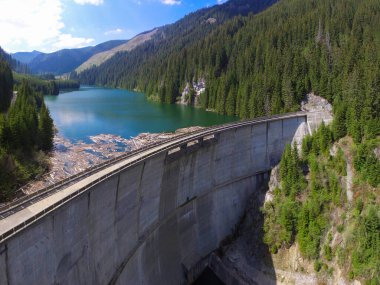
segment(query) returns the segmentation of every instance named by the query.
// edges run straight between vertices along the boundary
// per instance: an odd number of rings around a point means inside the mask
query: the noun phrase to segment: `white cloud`
[[[54,47],[60,49],[71,47],[75,47],[78,48],[87,46],[94,41],[94,39],[88,38],[73,37],[71,34],[62,34],[57,38],[59,39],[55,42],[53,44]]]
[[[103,34],[107,36],[110,35],[115,35],[120,34],[124,32],[121,28],[118,28],[113,30],[107,31]]]
[[[177,5],[181,4],[181,1],[179,0],[161,0],[161,4],[162,3],[166,5]]]
[[[56,48],[70,48],[79,47],[94,41],[91,39],[83,38],[79,37],[75,37],[62,31],[65,26],[62,19],[63,7],[61,0],[0,0],[0,45],[9,52],[37,49],[46,51],[50,51]]]
[[[88,4],[97,6],[103,4],[103,0],[74,0],[75,3],[82,5]]]

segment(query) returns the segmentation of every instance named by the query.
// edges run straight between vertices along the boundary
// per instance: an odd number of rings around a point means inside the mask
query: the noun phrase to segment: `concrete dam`
[[[280,161],[285,145],[304,132],[307,121],[306,113],[299,112],[290,114],[234,123],[205,129],[153,145],[109,163],[94,171],[47,189],[36,195],[14,203],[0,210],[0,284],[169,284],[190,284],[202,270],[201,261],[218,248],[221,242],[232,233],[244,212],[248,199],[267,179],[271,168]]]

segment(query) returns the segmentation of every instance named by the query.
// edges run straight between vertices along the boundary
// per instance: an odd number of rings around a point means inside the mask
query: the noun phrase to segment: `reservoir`
[[[237,120],[237,118],[225,116],[199,109],[181,105],[176,105],[162,104],[148,101],[144,94],[120,89],[112,89],[92,87],[82,87],[77,91],[62,93],[57,96],[45,96],[45,102],[49,109],[55,124],[61,136],[72,141],[88,141],[89,136],[104,134],[109,134],[118,135],[124,138],[130,138],[144,132],[154,133],[167,132],[172,132],[179,128],[194,126],[208,126],[217,125]]]

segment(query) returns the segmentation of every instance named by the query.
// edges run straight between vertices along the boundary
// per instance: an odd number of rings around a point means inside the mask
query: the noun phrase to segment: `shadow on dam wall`
[[[190,138],[172,146],[167,144],[143,152],[148,154],[142,158],[140,153],[90,176],[45,199],[27,207],[15,215],[7,217],[3,224],[12,224],[22,223],[22,216],[39,215],[32,223],[0,243],[0,284],[93,284],[188,284],[194,282],[206,267],[200,267],[201,261],[208,258],[236,228],[244,213],[249,199],[259,193],[260,188],[268,178],[268,171],[279,162],[285,145],[291,142],[299,129],[307,121],[304,112],[278,117],[221,127],[204,137]],[[75,192],[84,187],[85,191],[69,197],[63,204],[47,213],[43,212],[51,201],[65,198]],[[92,183],[100,177],[104,177],[98,183]]]
[[[229,236],[222,242],[220,247],[210,255],[203,271],[197,279],[191,285],[235,285],[258,284],[273,285],[277,284],[277,279],[271,253],[268,245],[264,243],[264,215],[260,209],[264,205],[265,197],[268,187],[268,181],[264,181],[263,185],[252,195],[247,204],[246,210],[235,230],[233,234]]]
[[[224,285],[227,283],[225,283],[217,276],[213,270],[208,267],[206,267],[206,268],[197,279],[193,284],[194,285]]]

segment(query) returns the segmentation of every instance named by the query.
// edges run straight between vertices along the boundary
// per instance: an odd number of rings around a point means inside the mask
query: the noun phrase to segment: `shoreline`
[[[73,142],[57,134],[54,136],[54,149],[49,156],[49,171],[40,177],[22,187],[23,193],[27,195],[31,194],[41,189],[49,186],[71,176],[86,170],[91,167],[113,158],[115,158],[124,154],[138,149],[150,144],[166,140],[185,133],[193,132],[204,128],[198,126],[185,128],[179,129],[172,133],[142,133],[135,137],[127,139],[117,135],[107,134],[101,134],[89,137],[90,143],[81,141]]]

